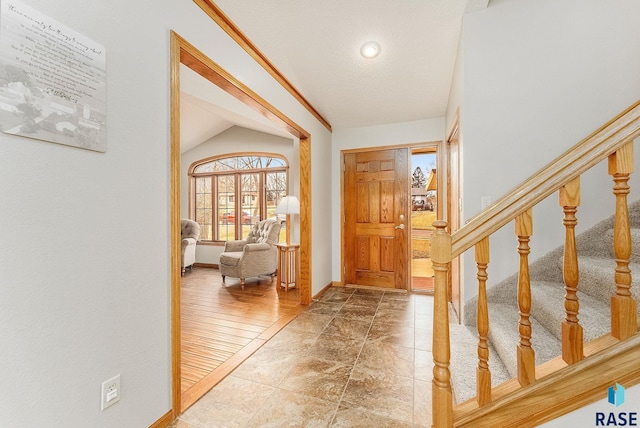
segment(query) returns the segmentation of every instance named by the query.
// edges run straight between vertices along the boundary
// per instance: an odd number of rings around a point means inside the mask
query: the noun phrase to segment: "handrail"
[[[577,177],[615,152],[626,143],[640,135],[640,100],[631,106],[570,149],[558,158],[541,169],[509,192],[484,211],[471,219],[462,227],[451,235],[451,257],[455,258],[485,237],[496,231],[522,213],[547,197],[571,180]]]
[[[500,391],[496,400],[485,406],[480,406],[473,400],[464,403],[454,411],[454,427],[471,426],[516,427],[530,426],[534,420],[536,425],[544,423],[602,399],[602,392],[614,381],[631,387],[640,383],[640,368],[637,362],[637,356],[640,349],[640,334],[623,341],[617,341],[608,334],[595,341],[607,345],[581,362],[571,365],[564,365],[560,357],[545,364],[551,372],[534,384],[526,388],[519,388],[517,380],[508,381],[499,387]]]
[[[479,289],[483,287],[487,257],[483,242],[493,233],[512,220],[516,220],[516,233],[519,242],[520,266],[517,296],[520,319],[518,326],[520,341],[517,348],[518,382],[523,388],[518,394],[528,398],[528,391],[541,385],[537,380],[533,348],[530,343],[531,333],[530,312],[531,298],[528,257],[532,207],[562,188],[560,200],[565,215],[566,241],[570,243],[575,237],[572,226],[572,214],[579,203],[579,178],[584,172],[608,158],[610,174],[614,179],[613,191],[616,197],[616,213],[614,223],[614,244],[616,264],[616,294],[611,299],[611,335],[621,341],[637,334],[636,316],[636,301],[630,296],[631,278],[627,268],[631,251],[627,202],[629,172],[633,170],[633,139],[640,137],[640,100],[631,106],[516,187],[453,234],[447,233],[445,221],[434,221],[436,231],[432,239],[432,260],[435,279],[433,354],[434,359],[432,407],[434,426],[441,427],[460,426],[461,412],[457,413],[454,421],[450,364],[450,343],[447,298],[449,262],[475,244]],[[571,310],[578,310],[570,303],[572,282],[565,282],[565,310],[567,317],[562,325],[563,361],[574,368],[582,366],[584,351],[581,327],[572,328]],[[493,388],[488,392],[480,388],[482,382],[490,382],[490,371],[484,378],[479,371],[477,375],[477,403],[484,413],[488,409],[500,409],[505,399],[493,400]],[[577,269],[577,261],[572,265],[568,251],[565,256],[564,270]],[[483,356],[481,339],[478,346],[479,370],[481,370]],[[478,328],[479,335],[485,334],[482,320],[479,315]],[[485,298],[482,310],[487,310]],[[481,302],[479,297],[479,314]]]

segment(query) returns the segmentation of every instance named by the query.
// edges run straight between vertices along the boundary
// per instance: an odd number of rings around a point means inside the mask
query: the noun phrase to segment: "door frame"
[[[340,243],[340,285],[345,286],[345,248],[346,244],[345,239],[345,162],[344,156],[348,153],[361,153],[391,149],[408,149],[408,162],[409,162],[412,149],[435,147],[437,156],[437,179],[439,183],[443,183],[444,154],[442,151],[443,143],[441,140],[408,144],[388,145],[348,149],[341,150],[340,153],[341,172],[340,177],[340,212]],[[445,194],[438,190],[437,199],[437,214],[438,218],[442,218],[443,212],[443,206]],[[410,258],[408,257],[406,265],[407,266],[405,290],[410,291],[409,281],[411,276]],[[411,222],[409,217],[407,222],[408,228],[407,232],[409,239],[407,239],[407,255],[409,257],[411,229]],[[407,212],[410,213],[410,198],[407,198]],[[410,187],[411,170],[409,165],[408,172],[409,176],[408,184]]]
[[[288,117],[213,61],[175,32],[170,31],[170,179],[171,295],[171,306],[172,404],[173,420],[181,413],[181,354],[180,279],[180,93],[180,65],[183,64],[281,127],[293,136],[299,139],[300,199],[300,284],[301,304],[307,305],[311,303],[311,141],[311,135]]]
[[[454,115],[454,119],[446,140],[447,166],[447,220],[449,233],[453,233],[460,227],[461,213],[461,185],[460,181],[461,161],[460,134],[459,123],[459,109],[457,109]],[[447,292],[448,300],[451,302],[460,322],[462,318],[462,289],[460,285],[461,270],[460,255],[451,261],[448,276],[448,288]],[[456,145],[456,159],[452,158],[451,145]],[[453,162],[457,162],[454,169]]]

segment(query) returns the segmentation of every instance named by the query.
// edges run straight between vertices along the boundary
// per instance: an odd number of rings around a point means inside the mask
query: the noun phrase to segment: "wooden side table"
[[[279,287],[284,287],[286,293],[291,288],[295,288],[297,280],[300,274],[299,261],[299,254],[300,244],[295,244],[279,243],[275,245],[278,249],[278,262],[277,279]]]

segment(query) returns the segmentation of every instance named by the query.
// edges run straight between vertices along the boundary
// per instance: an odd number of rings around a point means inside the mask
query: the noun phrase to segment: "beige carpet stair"
[[[578,261],[580,278],[578,289],[580,308],[578,317],[583,329],[585,341],[589,341],[610,332],[610,298],[615,292],[614,274],[616,265],[613,255],[613,217],[610,217],[576,237],[579,257]],[[531,306],[532,346],[536,353],[536,364],[540,364],[561,355],[561,324],[565,317],[564,302],[565,291],[562,276],[563,248],[557,248],[530,265],[532,302]],[[517,375],[516,349],[519,339],[518,329],[519,313],[517,302],[517,273],[486,291],[489,307],[490,367],[492,371],[492,382],[494,386]],[[451,325],[451,353],[452,383],[455,401],[461,403],[476,395],[475,372],[478,363],[477,354],[478,337],[476,327],[477,299],[473,299],[465,305],[464,325]],[[630,268],[632,273],[632,295],[640,302],[640,245],[633,245]],[[632,242],[640,244],[640,200],[629,205]],[[640,304],[637,312],[640,318]]]

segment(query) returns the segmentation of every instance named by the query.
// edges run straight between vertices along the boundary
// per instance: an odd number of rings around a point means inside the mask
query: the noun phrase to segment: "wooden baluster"
[[[520,255],[520,262],[517,293],[520,317],[519,326],[520,341],[517,347],[517,362],[518,380],[521,386],[527,385],[535,381],[535,353],[531,345],[531,324],[530,320],[531,298],[529,269],[528,258],[530,251],[528,243],[533,233],[532,210],[529,209],[515,218],[515,230],[519,241],[518,252]]]
[[[575,228],[577,221],[575,214],[580,203],[580,178],[578,177],[561,187],[559,194],[559,202],[564,211],[565,241],[563,268],[563,274],[566,294],[564,299],[565,319],[562,323],[562,358],[568,364],[572,364],[583,359],[583,329],[578,320],[579,304],[577,293],[579,278],[578,261],[575,234]]]
[[[432,350],[434,361],[432,389],[432,416],[434,428],[447,428],[453,426],[453,403],[450,376],[450,347],[447,286],[448,271],[451,258],[451,236],[446,232],[447,222],[439,220],[432,223],[436,229],[431,241],[431,256],[434,273],[434,307],[433,330],[433,341]]]
[[[488,335],[489,327],[489,323],[488,308],[486,290],[486,282],[488,278],[487,271],[487,267],[490,260],[489,241],[489,237],[485,237],[475,245],[475,260],[477,265],[478,293],[477,325],[479,340],[477,350],[479,360],[476,372],[477,381],[477,401],[480,407],[491,401],[491,374],[488,363],[489,359]]]
[[[613,176],[614,185],[613,190],[616,200],[616,209],[614,221],[614,251],[617,266],[615,272],[616,293],[611,299],[611,334],[619,340],[623,340],[635,334],[637,326],[636,302],[633,298],[630,291],[631,285],[631,272],[628,266],[631,254],[631,243],[630,224],[627,203],[627,197],[629,193],[628,178],[633,169],[633,142],[629,142],[615,153],[609,156],[608,163],[609,174]]]

